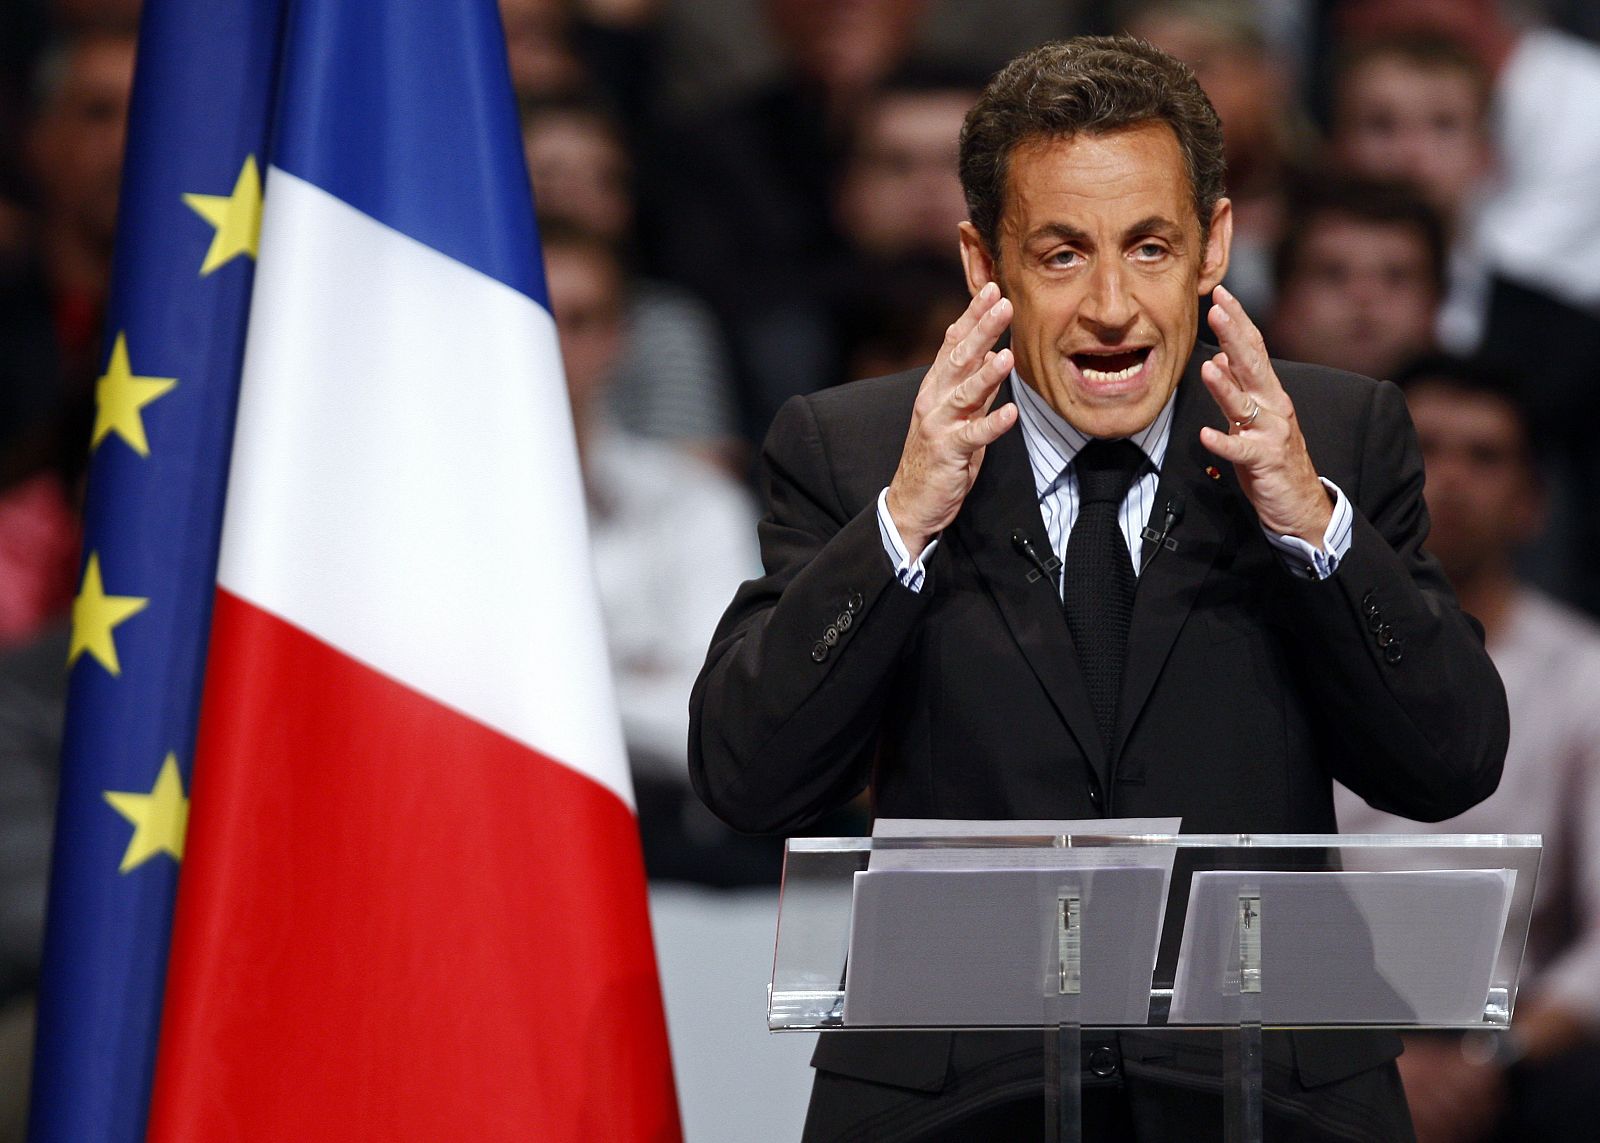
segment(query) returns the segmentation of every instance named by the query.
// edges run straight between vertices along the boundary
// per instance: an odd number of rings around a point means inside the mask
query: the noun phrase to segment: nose
[[[1136,306],[1126,276],[1129,270],[1118,259],[1097,259],[1091,268],[1086,285],[1086,292],[1079,306],[1079,316],[1101,334],[1125,332],[1135,317]]]

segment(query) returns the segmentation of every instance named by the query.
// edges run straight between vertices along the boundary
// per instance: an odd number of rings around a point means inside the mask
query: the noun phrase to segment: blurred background
[[[966,215],[954,167],[961,118],[991,72],[1044,39],[1127,30],[1173,52],[1193,68],[1224,121],[1237,231],[1228,283],[1263,328],[1274,354],[1428,385],[1423,432],[1440,553],[1508,677],[1523,666],[1544,738],[1519,745],[1532,786],[1475,828],[1540,830],[1556,843],[1536,971],[1552,965],[1554,1032],[1514,1061],[1472,1061],[1450,1046],[1425,1078],[1439,1107],[1416,1099],[1422,1139],[1543,1138],[1512,1122],[1520,1105],[1587,1107],[1580,1061],[1600,1028],[1596,917],[1600,909],[1600,727],[1587,709],[1600,682],[1600,643],[1588,618],[1600,606],[1600,210],[1600,6],[1584,0],[1005,0],[501,0],[501,8],[583,462],[597,574],[634,772],[680,1096],[690,1140],[730,1139],[760,1112],[797,1137],[809,1085],[809,1036],[768,1037],[763,1020],[782,841],[735,835],[700,807],[686,784],[687,695],[718,616],[740,581],[757,573],[753,463],[771,416],[789,396],[926,363],[965,301],[955,227]],[[66,626],[78,575],[78,513],[94,387],[108,351],[102,334],[129,89],[135,63],[139,0],[7,0],[0,10],[0,1142],[21,1137],[65,679]],[[858,805],[815,827],[818,834],[865,832],[870,810]],[[1476,399],[1502,415],[1466,430]],[[1543,625],[1513,622],[1534,598]],[[1431,478],[1436,457],[1449,454],[1451,480]]]

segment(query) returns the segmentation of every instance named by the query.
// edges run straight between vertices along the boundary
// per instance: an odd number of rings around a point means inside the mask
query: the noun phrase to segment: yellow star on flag
[[[148,458],[150,451],[142,417],[142,409],[172,389],[178,383],[175,378],[149,377],[132,374],[125,333],[119,332],[114,342],[106,373],[98,379],[96,389],[96,413],[90,448],[95,448],[113,431],[141,456]]]
[[[251,155],[246,158],[230,195],[184,194],[182,201],[216,229],[200,270],[200,276],[206,276],[239,255],[257,256],[262,209],[262,185],[255,157]]]
[[[115,627],[148,606],[148,598],[107,595],[104,590],[98,553],[93,551],[89,557],[79,594],[74,601],[72,611],[72,626],[67,664],[69,668],[87,651],[113,676],[120,676],[120,668],[113,635]]]
[[[163,851],[181,862],[190,802],[183,792],[182,780],[175,754],[168,752],[150,793],[104,791],[103,797],[117,812],[134,825],[134,831],[119,867],[120,872],[127,873]]]

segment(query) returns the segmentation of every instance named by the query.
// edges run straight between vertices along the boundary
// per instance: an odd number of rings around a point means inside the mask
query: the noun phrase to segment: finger
[[[947,362],[953,358],[1001,296],[998,284],[991,282],[986,284],[974,295],[961,315],[948,328],[936,364]]]
[[[1224,433],[1210,426],[1203,426],[1200,431],[1200,438],[1202,445],[1219,458],[1228,462],[1236,467],[1248,469],[1257,455],[1256,443],[1249,437],[1235,433]]]
[[[948,406],[952,412],[969,418],[973,413],[987,411],[988,406],[994,400],[1001,382],[1010,374],[1014,361],[1011,350],[1007,348],[990,354],[978,371],[969,377],[950,392]]]
[[[963,379],[972,366],[982,361],[986,352],[990,350],[1009,324],[1012,316],[1012,306],[1008,299],[999,296],[950,353],[950,361],[956,373],[950,380],[959,381]]]
[[[1257,398],[1241,389],[1236,382],[1234,375],[1225,362],[1220,363],[1215,359],[1202,363],[1201,374],[1202,380],[1223,414],[1235,427],[1236,431],[1258,424],[1261,406]],[[1250,422],[1247,427],[1243,422]]]
[[[1262,335],[1234,295],[1219,284],[1213,292],[1213,305],[1208,314],[1208,321],[1243,388],[1256,394],[1272,396],[1283,391],[1271,365]]]
[[[994,442],[1016,423],[1018,412],[1015,404],[1008,402],[984,416],[964,423],[956,432],[957,440],[974,452]]]

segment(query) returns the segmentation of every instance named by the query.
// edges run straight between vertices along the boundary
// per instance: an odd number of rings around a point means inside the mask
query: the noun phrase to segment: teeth
[[[1108,372],[1080,366],[1080,371],[1087,380],[1096,383],[1110,383],[1123,381],[1129,379],[1139,372],[1144,362],[1140,363],[1115,372]]]

